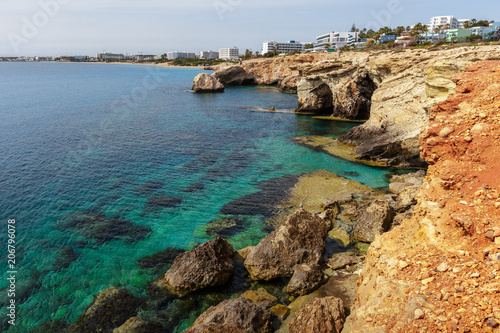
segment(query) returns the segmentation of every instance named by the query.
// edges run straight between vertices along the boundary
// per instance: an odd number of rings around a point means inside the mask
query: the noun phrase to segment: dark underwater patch
[[[246,226],[247,222],[246,219],[236,216],[226,217],[212,220],[206,223],[206,234],[210,236],[220,236],[224,238],[228,238],[233,236],[246,230]]]
[[[347,172],[343,172],[343,176],[344,175],[348,177],[358,177],[361,175],[357,172],[353,171],[345,171]]]
[[[74,229],[77,233],[86,238],[94,241],[97,246],[114,240],[123,240],[127,242],[135,242],[145,238],[152,232],[151,228],[147,226],[135,225],[131,221],[117,218],[115,217],[108,217],[102,213],[93,213],[77,212],[70,217],[69,221],[65,226],[65,228]]]
[[[300,176],[287,175],[285,176],[276,178],[272,178],[258,183],[256,186],[260,188],[260,191],[255,193],[249,194],[241,197],[228,203],[221,208],[220,213],[224,215],[261,215],[266,218],[270,218],[276,210],[276,204],[280,203],[289,196],[289,191],[297,182]]]
[[[145,206],[145,208],[142,214],[143,216],[148,214],[155,213],[163,209],[168,208],[175,208],[181,205],[183,201],[182,197],[171,194],[159,194],[149,198]]]
[[[156,253],[149,256],[143,257],[137,260],[137,263],[140,268],[145,269],[165,270],[166,272],[177,256],[185,252],[184,250],[176,248],[168,248],[164,250]]]
[[[75,252],[73,248],[69,246],[67,246],[58,252],[60,253],[54,262],[53,265],[54,270],[58,270],[69,267],[70,266],[72,262],[76,261],[80,255],[79,253]]]
[[[189,193],[201,191],[205,189],[205,187],[202,183],[198,182],[194,183],[193,183],[184,188],[182,191],[186,193]]]
[[[146,182],[138,186],[133,190],[134,194],[139,195],[150,195],[162,189],[165,184],[165,182],[158,180],[152,180],[147,182]]]

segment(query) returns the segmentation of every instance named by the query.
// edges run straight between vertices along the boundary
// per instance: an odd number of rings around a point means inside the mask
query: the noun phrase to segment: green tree
[[[246,49],[244,57],[245,60],[250,59],[252,55],[252,51],[251,51],[248,49]]]
[[[412,30],[412,35],[417,36],[428,31],[428,26],[419,22],[420,23],[415,24]]]
[[[331,44],[327,43],[325,43],[324,46],[326,52],[328,52],[329,48],[330,48]]]
[[[375,31],[371,29],[368,30],[367,31],[365,27],[363,30],[361,30],[359,37],[362,38],[373,38]]]
[[[405,30],[405,27],[401,26],[398,26],[394,31],[396,35],[400,36]]]
[[[358,32],[359,30],[358,28],[357,30],[355,23],[353,23],[351,28],[350,32]]]
[[[478,26],[489,27],[490,21],[486,20],[479,20],[478,22],[477,20],[476,26]]]
[[[305,44],[304,47],[306,49],[310,49],[314,48],[314,45],[311,43],[307,43],[309,44]]]
[[[387,26],[384,27],[378,30],[382,34],[390,35],[394,34],[393,30],[391,30],[393,29]]]

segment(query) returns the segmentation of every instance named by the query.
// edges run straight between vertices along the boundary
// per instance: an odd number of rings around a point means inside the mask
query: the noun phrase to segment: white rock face
[[[223,92],[225,87],[219,81],[217,78],[206,73],[201,73],[194,78],[192,90],[195,92]]]
[[[298,103],[297,111],[312,113],[329,113],[336,117],[352,119],[369,119],[362,125],[354,128],[347,134],[340,138],[341,142],[354,145],[357,158],[384,162],[390,165],[420,166],[425,165],[419,154],[418,138],[423,127],[428,123],[429,113],[433,105],[444,100],[451,94],[455,93],[455,84],[452,79],[453,75],[463,71],[469,65],[480,59],[485,59],[500,56],[500,48],[493,46],[480,48],[460,48],[440,51],[416,50],[377,52],[355,52],[347,53],[340,58],[320,61],[308,66],[299,68],[299,81],[297,85]]]

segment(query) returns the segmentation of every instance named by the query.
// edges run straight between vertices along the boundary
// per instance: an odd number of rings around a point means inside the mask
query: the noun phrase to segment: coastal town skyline
[[[0,27],[2,34],[0,45],[0,56],[44,56],[68,54],[92,55],[101,52],[116,52],[128,54],[160,54],[173,50],[193,52],[236,46],[243,50],[261,51],[262,42],[266,40],[286,41],[290,40],[313,41],[318,34],[330,31],[346,31],[354,24],[359,28],[375,29],[383,27],[409,26],[420,22],[426,25],[431,17],[441,15],[452,15],[458,18],[495,20],[494,15],[500,7],[498,3],[491,1],[481,1],[481,7],[447,1],[430,2],[426,0],[417,2],[406,0],[379,1],[375,3],[363,0],[349,1],[313,1],[306,4],[301,1],[275,2],[271,4],[260,1],[247,2],[239,0],[192,1],[188,3],[162,2],[155,0],[144,1],[139,4],[132,1],[88,1],[84,4],[66,0],[46,0],[34,1],[28,0],[20,2],[10,2],[2,4]]]

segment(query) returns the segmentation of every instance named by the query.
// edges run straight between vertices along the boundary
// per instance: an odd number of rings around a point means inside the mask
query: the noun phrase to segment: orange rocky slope
[[[412,219],[404,221],[400,226],[376,239],[370,247],[364,268],[358,283],[356,308],[348,319],[344,332],[500,332],[500,61],[483,61],[471,65],[465,73],[454,76],[454,80],[457,84],[456,94],[433,107],[431,121],[423,131],[420,140],[422,156],[430,165],[426,179],[418,195],[418,204]]]

